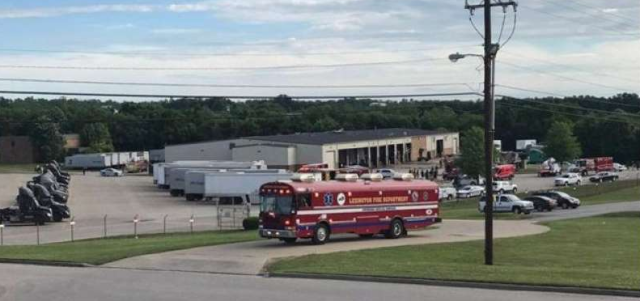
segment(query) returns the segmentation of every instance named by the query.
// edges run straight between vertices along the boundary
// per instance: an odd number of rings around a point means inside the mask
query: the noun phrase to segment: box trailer
[[[166,163],[159,166],[157,185],[161,188],[167,189],[170,188],[170,178],[172,169],[190,167],[199,167],[217,169],[266,169],[266,165],[264,165],[264,161],[243,162],[229,161],[180,161],[172,163]]]
[[[244,198],[248,197],[251,204],[259,204],[259,190],[260,186],[266,183],[284,180],[290,180],[293,174],[288,172],[278,173],[257,173],[235,172],[228,172],[224,173],[211,173],[205,174],[204,189],[204,198],[211,199],[215,198],[240,196]]]
[[[105,154],[99,153],[94,154],[78,154],[71,156],[65,157],[65,167],[71,169],[100,169],[112,166],[111,165],[111,157]]]
[[[193,166],[191,167],[184,167],[171,169],[171,173],[167,178],[167,183],[166,183],[169,187],[171,196],[183,196],[184,194],[186,182],[186,175],[188,172],[195,171],[209,172],[222,171],[226,169],[197,166]]]
[[[205,175],[209,174],[226,173],[236,173],[240,172],[249,173],[263,173],[261,174],[287,173],[287,171],[282,169],[266,169],[262,170],[248,169],[238,169],[234,170],[191,170],[186,172],[184,179],[184,193],[186,200],[191,201],[200,200],[204,197],[204,193]]]

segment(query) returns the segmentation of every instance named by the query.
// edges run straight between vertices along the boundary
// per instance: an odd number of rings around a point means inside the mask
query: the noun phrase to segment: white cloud
[[[103,5],[77,6],[45,8],[23,9],[0,10],[0,19],[19,18],[38,18],[51,17],[74,14],[85,14],[111,12],[132,12],[145,13],[154,11],[156,7],[153,5],[141,5],[119,4],[108,5]]]

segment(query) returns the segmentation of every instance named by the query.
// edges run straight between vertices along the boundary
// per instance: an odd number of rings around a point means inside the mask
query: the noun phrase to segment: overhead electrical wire
[[[624,88],[608,85],[598,83],[579,79],[571,77],[561,75],[528,67],[515,64],[507,62],[501,61],[500,63],[517,69],[526,70],[537,73],[542,74],[548,75],[554,77],[564,79],[570,81],[579,82],[585,84],[601,87],[618,91],[625,92],[633,91],[633,89]]]
[[[97,97],[109,97],[148,98],[162,98],[166,99],[177,98],[216,98],[239,99],[272,99],[278,96],[261,96],[249,95],[243,96],[221,95],[186,95],[164,94],[135,94],[113,93],[94,93],[72,92],[44,91],[31,91],[9,90],[0,90],[0,94],[33,95],[68,96]],[[452,92],[450,93],[401,94],[379,95],[341,95],[329,96],[325,95],[313,96],[298,96],[286,95],[292,99],[306,99],[310,100],[315,99],[367,99],[406,98],[429,97],[441,97],[464,96],[482,96],[482,94],[474,92]]]
[[[509,99],[504,99],[495,103],[498,106],[506,106],[515,108],[540,111],[563,115],[590,119],[595,120],[603,121],[614,122],[633,125],[640,126],[640,123],[633,122],[632,120],[623,120],[617,119],[605,118],[598,116],[577,114],[575,113],[564,112],[556,110],[540,108],[538,107],[526,106],[522,104],[508,103],[504,101]],[[495,95],[497,96],[509,98],[516,100],[518,100],[518,98],[507,95]]]
[[[579,1],[573,0],[564,0],[586,8],[594,9],[600,11],[603,9],[601,8],[585,4]],[[606,12],[607,15],[614,16],[623,19],[633,22],[637,22],[639,20],[635,19],[629,18],[626,16],[611,12]]]
[[[507,89],[525,92],[529,92],[546,95],[558,97],[568,98],[573,96],[556,93],[538,90],[526,88],[517,87],[508,85],[500,84],[495,84],[496,87],[506,88]],[[585,101],[610,105],[629,107],[636,108],[640,108],[640,105],[627,104],[621,103],[611,102],[598,100],[596,99],[582,98],[578,101]]]
[[[405,84],[373,84],[351,85],[265,85],[243,84],[205,84],[183,83],[165,83],[143,82],[129,82],[107,81],[71,80],[38,79],[24,78],[0,78],[0,81],[15,82],[55,83],[66,84],[79,84],[102,85],[133,86],[148,86],[171,87],[195,87],[218,88],[270,88],[313,89],[322,89],[345,88],[351,89],[362,88],[396,88],[419,87],[455,86],[465,86],[471,88],[469,83],[464,83],[460,82],[456,83],[427,83]]]
[[[554,3],[554,5],[559,5],[565,8],[578,13],[581,14],[588,16],[592,18],[604,20],[617,23],[620,25],[622,25],[633,28],[637,28],[639,24],[628,23],[625,21],[616,20],[612,20],[606,17],[606,15],[596,14],[591,13],[579,10],[574,7],[566,5],[561,1],[559,1]]]
[[[348,67],[367,66],[390,65],[395,65],[417,63],[442,60],[443,62],[447,58],[424,58],[420,59],[405,60],[393,61],[370,62],[354,63],[328,64],[287,65],[254,67],[128,67],[106,66],[74,66],[52,65],[16,65],[4,64],[0,65],[0,69],[44,69],[67,70],[87,70],[102,71],[107,70],[130,71],[212,71],[257,70],[269,70],[292,69],[319,68],[337,68]]]
[[[640,78],[634,79],[627,78],[609,74],[608,73],[598,72],[588,70],[574,66],[555,62],[539,58],[528,56],[518,53],[512,53],[508,51],[504,51],[509,55],[515,57],[521,58],[525,58],[529,60],[533,60],[541,62],[548,64],[570,69],[576,70],[582,72],[588,73],[599,76],[603,76],[622,80],[635,83],[640,83]]]
[[[608,116],[612,116],[626,118],[636,118],[640,115],[632,113],[626,113],[628,112],[622,113],[612,112],[604,110],[588,108],[579,107],[567,105],[541,101],[522,98],[518,98],[518,101],[526,102],[531,103],[547,106],[576,110],[581,110],[593,113],[602,114],[608,114]]]
[[[629,33],[605,28],[601,27],[597,27],[593,26],[593,23],[586,23],[582,22],[556,14],[552,13],[532,7],[531,6],[523,5],[525,7],[531,10],[541,14],[545,14],[561,20],[571,22],[585,26],[589,26],[593,28],[611,33],[616,33],[617,35],[626,36],[640,36],[640,33]]]
[[[195,57],[246,57],[257,56],[262,57],[285,56],[316,56],[368,54],[391,53],[421,52],[433,50],[439,50],[465,48],[479,46],[475,44],[463,44],[458,46],[442,47],[430,47],[407,49],[390,49],[386,50],[354,51],[320,52],[283,52],[273,53],[269,52],[263,53],[249,53],[227,52],[213,52],[209,53],[187,52],[141,52],[119,51],[101,51],[79,50],[57,50],[37,49],[15,48],[0,48],[0,52],[48,53],[106,55],[135,56],[172,56]]]

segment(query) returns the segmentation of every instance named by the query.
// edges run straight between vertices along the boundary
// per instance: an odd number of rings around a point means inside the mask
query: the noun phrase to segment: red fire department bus
[[[315,182],[312,176],[301,174],[289,182],[273,182],[262,185],[260,189],[261,202],[259,236],[266,238],[276,238],[288,243],[293,243],[299,238],[310,238],[315,244],[324,244],[332,234],[353,233],[365,238],[378,234],[383,234],[388,238],[397,238],[405,234],[407,230],[420,229],[441,221],[438,214],[438,185],[430,181],[412,179],[411,175],[401,175],[394,180],[382,181],[382,175],[364,175],[362,180],[353,174],[343,174],[338,176],[336,181]]]

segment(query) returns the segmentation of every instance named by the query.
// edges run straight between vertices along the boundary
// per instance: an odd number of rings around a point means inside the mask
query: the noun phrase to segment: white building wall
[[[224,140],[199,143],[176,145],[170,145],[165,147],[165,162],[169,163],[177,161],[210,160],[232,160],[232,151],[230,148],[230,144],[234,143],[237,145],[248,141],[244,139],[233,139],[231,140]]]

